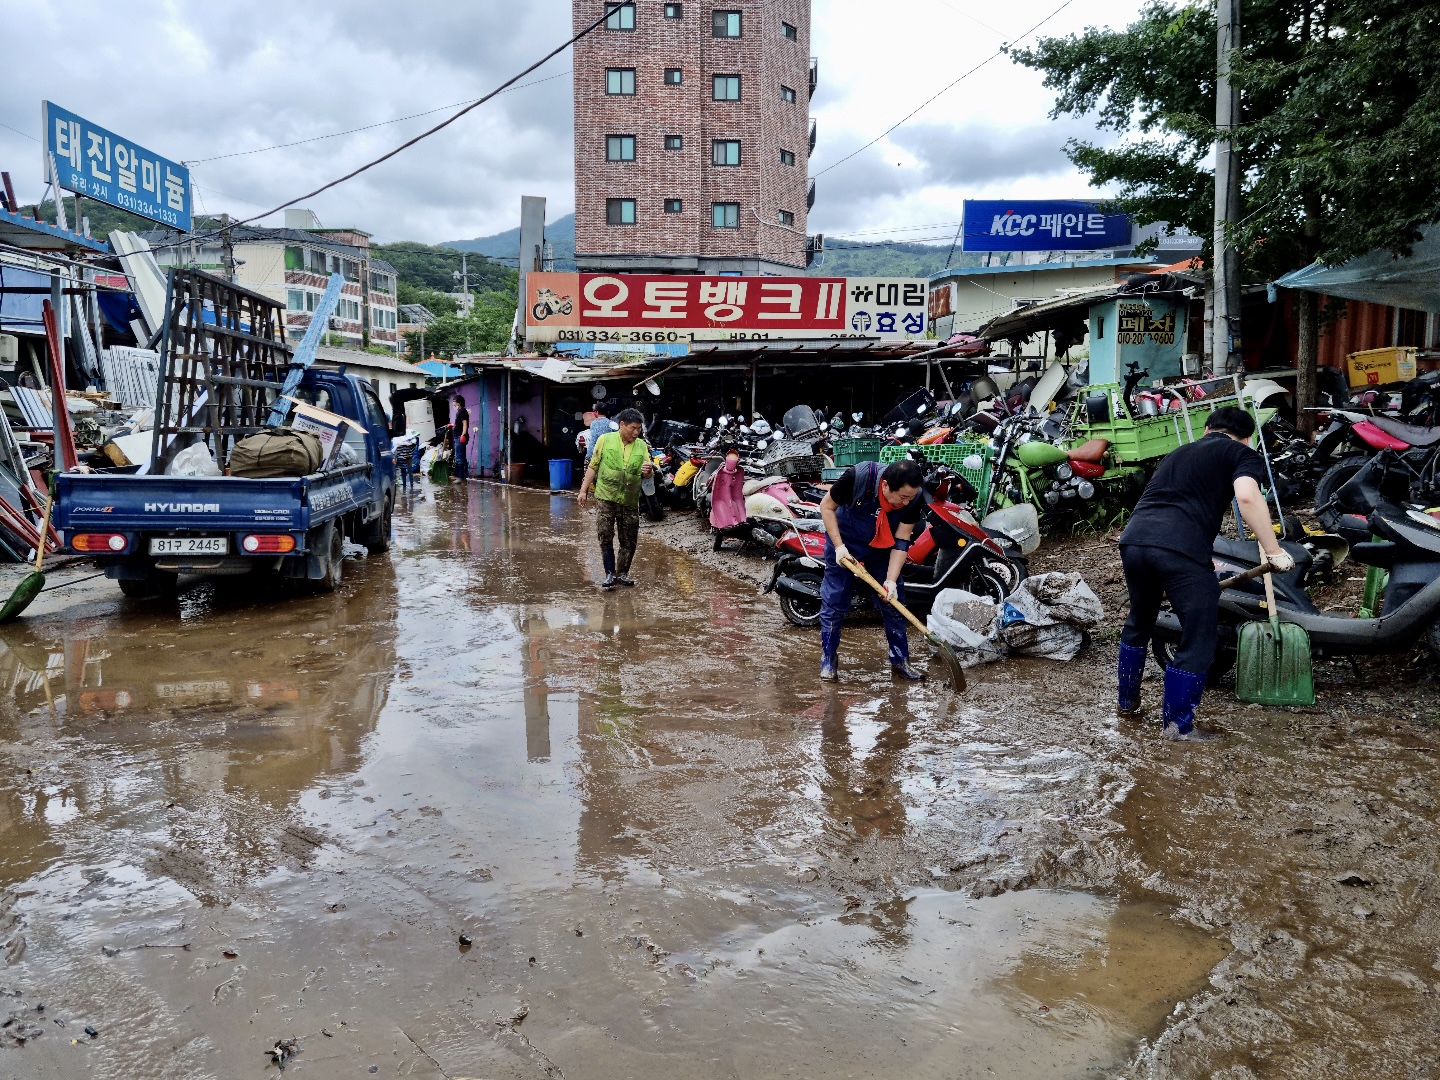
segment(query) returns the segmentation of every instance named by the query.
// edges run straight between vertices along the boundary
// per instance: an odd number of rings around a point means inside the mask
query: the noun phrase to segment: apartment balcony
[[[812,177],[808,182],[807,194],[806,199],[807,211],[812,210],[815,202],[816,194],[816,180]]]
[[[812,155],[816,147],[817,137],[817,123],[815,118],[811,117],[810,122],[808,142],[809,151]]]
[[[811,57],[810,61],[808,89],[809,89],[809,95],[812,99],[818,84],[818,57]]]

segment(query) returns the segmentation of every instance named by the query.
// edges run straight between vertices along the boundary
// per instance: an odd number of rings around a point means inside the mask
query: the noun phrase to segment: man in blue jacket
[[[820,616],[822,652],[820,679],[838,679],[838,651],[844,618],[851,606],[856,576],[841,564],[848,558],[856,559],[876,579],[884,583],[887,593],[904,603],[901,576],[914,530],[924,514],[924,503],[919,497],[924,474],[919,464],[910,460],[883,465],[869,461],[850,468],[834,483],[820,505],[827,536]],[[910,665],[906,620],[878,595],[873,600],[883,619],[893,676],[907,680],[921,680],[925,676]]]

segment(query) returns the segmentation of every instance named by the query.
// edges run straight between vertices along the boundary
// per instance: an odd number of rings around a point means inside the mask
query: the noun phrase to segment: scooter
[[[1383,568],[1389,575],[1378,617],[1360,618],[1321,613],[1305,590],[1314,570],[1313,552],[1303,544],[1282,541],[1282,547],[1296,559],[1295,569],[1272,575],[1280,621],[1301,625],[1309,635],[1313,656],[1326,657],[1404,653],[1423,640],[1435,657],[1440,657],[1440,519],[1417,508],[1383,498],[1376,488],[1373,475],[1361,474],[1339,494],[1343,506],[1352,513],[1372,504],[1367,517],[1369,529],[1381,539],[1352,544],[1348,557],[1367,566]],[[1269,620],[1263,588],[1254,580],[1223,590],[1219,605],[1221,639],[1209,674],[1212,679],[1225,675],[1235,664],[1238,627],[1247,621],[1264,622]],[[1216,571],[1226,578],[1260,564],[1260,554],[1256,543],[1218,537],[1212,549]],[[1156,660],[1163,666],[1171,662],[1180,639],[1181,626],[1173,612],[1163,610],[1156,624],[1151,644]]]
[[[1332,414],[1338,428],[1348,424],[1348,436],[1364,452],[1345,457],[1329,468],[1316,484],[1315,497],[1317,516],[1328,530],[1349,533],[1360,523],[1347,521],[1336,495],[1364,469],[1377,461],[1387,483],[1383,485],[1386,494],[1392,493],[1392,485],[1398,486],[1400,499],[1430,501],[1440,494],[1440,427],[1419,427],[1384,417],[1345,410],[1335,410]],[[1368,514],[1372,505],[1356,508],[1360,514]],[[1378,482],[1371,485],[1378,491],[1382,486]]]
[[[913,539],[902,574],[908,607],[923,614],[945,588],[959,588],[1001,601],[1028,575],[1027,563],[1015,543],[1008,535],[983,528],[961,501],[952,501],[952,495],[975,494],[960,476],[939,468],[927,479],[925,528]],[[811,629],[819,624],[826,537],[822,527],[789,533],[776,544],[781,554],[764,593],[778,592],[782,614],[794,625]],[[852,614],[868,610],[872,598],[856,589],[851,608]]]

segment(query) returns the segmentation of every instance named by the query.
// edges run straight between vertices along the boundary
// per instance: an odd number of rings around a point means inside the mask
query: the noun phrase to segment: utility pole
[[[220,216],[225,224],[220,233],[222,253],[222,268],[225,276],[232,284],[237,282],[236,262],[235,258],[231,232],[228,222],[228,214]]]
[[[1241,45],[1241,0],[1217,0],[1217,55],[1213,286],[1213,346],[1212,369],[1215,374],[1231,374],[1244,366],[1240,348],[1241,313],[1238,253],[1232,245],[1232,231],[1239,220],[1240,198],[1240,169],[1234,153],[1233,132],[1238,123],[1240,110],[1239,91],[1231,81],[1232,62]]]

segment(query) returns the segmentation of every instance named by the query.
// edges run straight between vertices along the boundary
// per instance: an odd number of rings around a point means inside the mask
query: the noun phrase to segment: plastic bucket
[[[508,466],[507,473],[507,483],[514,485],[519,485],[523,483],[525,471],[525,465],[522,463],[513,463]]]
[[[549,468],[550,490],[554,491],[569,490],[573,483],[573,463],[571,459],[566,458],[562,459],[550,459],[548,463]]]

